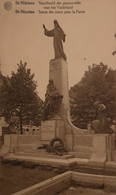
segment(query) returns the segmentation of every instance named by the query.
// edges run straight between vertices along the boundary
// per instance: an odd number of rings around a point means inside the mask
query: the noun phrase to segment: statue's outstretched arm
[[[46,29],[45,25],[43,23],[44,33],[45,35],[51,37],[55,36],[54,35],[54,30],[50,30],[50,31]]]
[[[43,23],[43,28],[46,29],[45,25]]]
[[[66,34],[64,34],[63,38],[63,42],[65,42],[66,38]]]

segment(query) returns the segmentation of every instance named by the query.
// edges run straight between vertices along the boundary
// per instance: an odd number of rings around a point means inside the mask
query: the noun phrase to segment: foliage
[[[116,55],[116,51],[115,49],[112,53],[113,56]],[[116,39],[116,32],[114,36]]]
[[[100,63],[100,65],[93,64],[92,66],[89,66],[83,77],[79,83],[78,83],[70,89],[70,96],[71,112],[72,122],[78,127],[83,128],[87,128],[87,124],[97,118],[96,112],[93,105],[97,100],[106,106],[107,113],[107,117],[114,119],[115,117],[115,101],[116,81],[116,70],[114,70],[110,68],[102,63]]]
[[[27,64],[25,63],[23,64],[21,60],[19,65],[18,63],[18,68],[16,73],[12,72],[11,77],[12,78],[8,78],[9,82],[4,82],[3,88],[2,99],[2,105],[4,109],[4,115],[7,122],[12,125],[14,122],[18,124],[19,122],[20,126],[20,130],[22,134],[22,128],[23,124],[31,124],[38,125],[40,124],[41,114],[42,105],[42,101],[38,96],[36,90],[37,85],[35,81],[34,80],[34,74],[31,74],[31,70],[26,68]]]

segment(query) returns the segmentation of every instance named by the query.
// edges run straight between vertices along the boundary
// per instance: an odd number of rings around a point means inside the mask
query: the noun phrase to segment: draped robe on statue
[[[65,35],[63,31],[60,27],[55,27],[54,29],[50,31],[46,29],[45,28],[45,32],[44,30],[46,36],[51,37],[53,37],[53,42],[55,55],[55,59],[60,58],[62,57],[65,61],[66,60],[66,56],[63,50],[63,46],[62,41],[65,41]]]

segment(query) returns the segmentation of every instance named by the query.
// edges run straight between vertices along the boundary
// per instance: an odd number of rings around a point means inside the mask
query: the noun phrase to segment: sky
[[[0,3],[0,61],[2,74],[10,76],[12,71],[16,72],[17,68],[17,64],[22,60],[23,62],[27,62],[27,68],[31,68],[31,72],[35,74],[34,78],[37,82],[38,85],[37,90],[40,97],[44,99],[46,89],[49,79],[49,60],[54,59],[53,38],[44,35],[43,25],[44,23],[46,27],[49,30],[53,29],[53,22],[55,18],[59,23],[66,35],[66,41],[67,42],[63,43],[64,51],[67,57],[68,68],[69,88],[73,86],[80,81],[88,67],[94,63],[98,64],[102,62],[110,67],[114,69],[116,68],[116,56],[113,56],[112,53],[116,48],[116,40],[114,36],[116,32],[116,27],[115,23],[116,17],[116,0],[79,0],[81,1],[71,0],[50,1],[42,0],[28,0],[28,2],[35,2],[35,5],[16,5],[16,0],[11,0],[12,6],[11,10],[6,10],[4,7],[5,0],[1,0]],[[38,11],[45,11],[44,6],[40,5],[41,2],[45,3],[48,2],[56,2],[54,3],[61,2],[69,3],[71,2],[75,3],[80,2],[80,4],[73,5],[73,9],[67,8],[59,9],[65,11],[67,10],[72,12],[65,14],[64,13],[50,14],[38,13]],[[16,14],[15,11],[17,10],[31,10],[36,12],[33,14]],[[77,13],[73,14],[72,10],[76,12],[76,10],[81,11],[86,13]],[[17,1],[20,3],[22,1]]]

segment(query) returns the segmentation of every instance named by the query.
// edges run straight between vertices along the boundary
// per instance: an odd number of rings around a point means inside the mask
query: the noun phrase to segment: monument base
[[[90,160],[90,165],[93,166],[104,167],[106,161],[107,147],[107,135],[105,134],[97,134],[95,135],[94,135],[93,139],[92,150],[92,154]]]
[[[53,119],[55,120],[50,120],[42,121],[41,128],[41,140],[44,141],[44,140],[47,141],[51,141],[51,139],[55,138],[53,137],[58,137],[62,139],[63,141],[65,136],[64,122],[60,119]]]
[[[69,94],[68,83],[68,66],[66,61],[61,58],[58,59],[55,59],[50,61],[49,68],[49,79],[53,80],[54,85],[62,97],[61,105],[60,103],[59,108],[59,112],[55,114],[59,115],[58,116],[58,119],[57,117],[44,121],[42,121],[41,130],[41,140],[49,141],[55,137],[58,137],[64,141],[65,145],[69,151],[72,151],[73,150],[74,140],[74,135],[78,133],[83,135],[84,131],[76,127],[71,123],[70,116]]]
[[[73,147],[73,133],[71,133],[71,126],[68,124],[69,123],[60,119],[53,119],[55,120],[50,120],[42,121],[41,128],[41,134],[40,132],[41,137],[41,141],[48,141],[50,142],[53,138],[57,137],[61,139],[64,143],[65,147],[70,151],[72,151]]]

